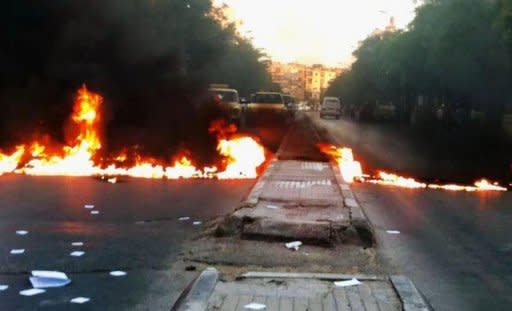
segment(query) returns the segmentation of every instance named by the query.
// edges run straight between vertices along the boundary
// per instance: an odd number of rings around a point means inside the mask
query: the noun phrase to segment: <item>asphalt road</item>
[[[411,278],[427,298],[436,310],[508,310],[512,304],[512,193],[459,193],[429,190],[411,190],[365,184],[354,184],[352,188],[376,230],[379,254],[390,267],[390,273],[404,274]],[[349,136],[361,130],[357,124],[349,123],[351,134],[339,130],[348,126],[346,121],[324,120],[316,120],[317,124],[323,125],[341,143]],[[356,154],[378,152],[378,147],[371,142],[376,137],[360,135],[358,141],[352,141],[351,146]],[[395,157],[394,161],[427,161],[416,150],[403,147],[400,151],[401,157]],[[399,139],[401,137],[385,137],[385,141],[393,141],[396,146],[406,146],[410,143]],[[389,234],[386,230],[397,230],[401,232],[397,235]],[[373,154],[374,159],[384,155]]]
[[[159,180],[130,179],[116,184],[105,183],[92,178],[54,177],[34,177],[14,175],[0,176],[0,284],[10,285],[8,289],[0,292],[0,310],[168,310],[170,306],[170,297],[174,289],[170,268],[180,252],[180,246],[202,230],[205,221],[231,212],[248,192],[255,180],[235,181],[193,180],[167,181]],[[28,279],[30,271],[35,269],[58,270],[66,272],[72,280],[71,285],[61,288],[50,289],[45,293],[30,297],[21,296],[17,292],[31,287]],[[78,296],[90,297],[91,301],[83,305],[70,304],[68,300]],[[108,275],[111,270],[122,270],[128,273],[125,277],[115,277]],[[99,213],[93,216],[84,204],[94,204]],[[10,255],[10,249],[25,248],[25,253],[21,255]],[[81,257],[72,257],[68,254],[75,250],[82,250],[86,253]],[[15,230],[29,230],[26,236],[16,235]],[[71,242],[83,241],[84,247],[72,247]],[[191,217],[189,221],[178,221],[181,216]],[[193,225],[192,221],[203,221],[202,225]]]

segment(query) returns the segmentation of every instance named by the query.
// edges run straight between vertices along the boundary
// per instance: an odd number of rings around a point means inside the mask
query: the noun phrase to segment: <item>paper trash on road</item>
[[[182,217],[178,218],[179,221],[183,221],[190,220],[190,217]]]
[[[7,285],[2,285],[4,284],[0,285],[0,291],[4,291],[7,290],[9,286]]]
[[[82,242],[72,242],[71,245],[74,246],[82,246],[85,244]]]
[[[43,293],[46,291],[43,289],[31,288],[33,289],[28,289],[20,291],[19,294],[25,296],[32,296]]]
[[[195,221],[194,220],[193,225],[200,225],[203,223],[200,221]]]
[[[292,242],[286,243],[285,246],[289,249],[295,249],[293,250],[298,251],[300,246],[302,245],[302,242],[300,241],[294,241]]]
[[[112,276],[118,277],[119,276],[125,276],[127,273],[124,271],[111,271],[110,274]]]
[[[31,283],[34,288],[43,288],[62,287],[67,285],[71,283],[71,281],[65,273],[57,271],[33,270],[32,273],[32,277],[29,278]]]
[[[26,230],[17,230],[16,233],[18,235],[27,235],[28,233],[28,231]]]
[[[244,306],[245,309],[254,310],[262,310],[266,308],[266,305],[258,303],[253,303],[255,302],[248,304]]]
[[[90,301],[90,298],[84,297],[77,297],[70,300],[71,303],[82,304]]]
[[[70,256],[77,257],[83,256],[86,253],[83,251],[74,251],[70,253]]]
[[[400,231],[396,230],[387,230],[386,232],[389,234],[396,234],[394,235],[399,234],[400,234]]]
[[[100,214],[99,213],[99,211],[97,210],[92,210],[90,213],[94,215]]]
[[[340,287],[345,287],[358,285],[363,284],[360,281],[355,278],[350,279],[352,280],[340,281],[338,281],[334,282],[335,286]]]
[[[269,209],[278,209],[281,207],[274,205],[267,205],[266,207]]]
[[[89,204],[87,204],[83,206],[87,209],[92,209],[96,206]]]
[[[16,255],[21,254],[23,254],[25,251],[25,249],[12,249],[10,252],[10,254]]]

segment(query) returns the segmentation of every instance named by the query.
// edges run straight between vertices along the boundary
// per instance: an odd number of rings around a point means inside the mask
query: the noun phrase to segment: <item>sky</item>
[[[395,24],[400,28],[405,28],[413,19],[415,14],[414,9],[418,5],[415,0],[266,0],[214,0],[215,5],[225,3],[230,7],[228,14],[231,18],[242,22],[240,28],[241,32],[253,38],[253,42],[256,47],[261,48],[274,60],[284,62],[298,62],[308,64],[318,63],[331,66],[348,66],[353,60],[351,54],[361,40],[365,39],[375,28],[384,28],[388,23],[391,16],[395,17]]]

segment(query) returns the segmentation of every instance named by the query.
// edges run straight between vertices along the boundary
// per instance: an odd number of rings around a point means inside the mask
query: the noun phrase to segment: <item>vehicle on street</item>
[[[284,103],[287,109],[291,115],[294,115],[296,113],[297,109],[297,105],[294,97],[290,95],[284,94],[283,93],[283,97]]]
[[[340,100],[336,97],[325,97],[322,102],[321,104],[320,111],[320,118],[328,117],[333,117],[337,119],[339,119],[341,115],[341,104]]]
[[[213,98],[213,99],[226,113],[229,120],[233,122],[237,122],[240,118],[241,114],[241,107],[239,95],[237,90],[231,88],[227,85],[217,84],[211,84],[208,91]]]

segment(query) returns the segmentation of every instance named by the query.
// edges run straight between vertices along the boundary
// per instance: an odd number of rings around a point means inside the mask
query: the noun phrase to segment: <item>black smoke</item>
[[[0,147],[26,141],[32,135],[49,134],[59,140],[64,140],[63,126],[70,113],[75,93],[84,82],[91,91],[100,93],[104,98],[104,120],[107,151],[115,151],[124,146],[138,145],[144,152],[164,157],[186,147],[195,153],[207,155],[214,152],[214,139],[208,135],[208,123],[220,113],[211,109],[205,91],[211,77],[205,74],[224,53],[223,47],[230,38],[230,33],[224,30],[209,14],[211,5],[209,0],[56,0],[49,1],[31,0],[5,0],[0,2]]]

